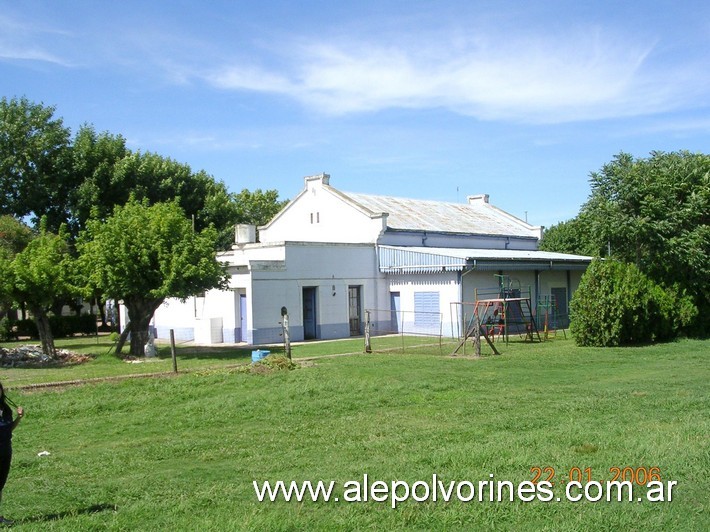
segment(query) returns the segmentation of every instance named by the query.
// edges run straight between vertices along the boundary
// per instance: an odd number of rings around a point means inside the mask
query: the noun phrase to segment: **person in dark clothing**
[[[10,399],[6,397],[2,384],[0,382],[0,502],[2,498],[2,492],[8,477],[12,456],[12,447],[11,443],[13,430],[15,429],[24,415],[24,409],[20,406],[16,406]],[[5,524],[12,524],[12,522],[0,515],[0,525]],[[10,405],[15,406],[17,410],[17,417],[13,418],[13,412]]]

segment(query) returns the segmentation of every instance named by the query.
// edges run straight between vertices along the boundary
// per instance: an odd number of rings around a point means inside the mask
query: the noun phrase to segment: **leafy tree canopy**
[[[269,190],[263,191],[257,188],[254,192],[244,189],[235,196],[237,208],[236,209],[236,223],[245,223],[254,224],[258,226],[267,224],[289,201],[278,201],[278,192],[275,190]]]
[[[48,230],[57,232],[62,223],[67,223],[72,238],[76,238],[90,217],[104,219],[111,215],[115,206],[125,204],[131,194],[138,200],[147,199],[151,204],[176,200],[198,232],[212,224],[220,234],[216,242],[217,249],[227,249],[233,242],[233,226],[237,223],[265,224],[283,206],[274,190],[230,193],[223,182],[202,171],[195,172],[187,165],[151,152],[133,152],[129,150],[123,137],[106,132],[99,133],[89,124],[80,127],[73,139],[61,119],[55,117],[55,108],[33,103],[24,98],[2,99],[0,103],[0,215],[7,214],[20,219],[30,216],[36,226],[44,216]]]
[[[233,221],[229,228],[221,234],[220,245],[221,249],[228,249],[234,242],[234,233],[233,228],[234,224],[252,224],[257,226],[266,225],[289,201],[279,201],[277,190],[264,190],[258,189],[251,191],[244,189],[236,194],[232,195],[231,202],[233,206]]]
[[[284,203],[278,201],[278,193],[274,190],[263,192],[258,189],[252,193],[246,189],[238,194],[229,193],[224,183],[216,180],[204,171],[193,172],[190,166],[150,152],[132,152],[127,149],[123,137],[104,133],[97,134],[91,126],[83,126],[78,133],[73,144],[73,167],[79,184],[70,196],[76,232],[84,228],[89,218],[105,219],[111,215],[115,206],[126,204],[130,195],[139,201],[146,200],[151,204],[176,200],[198,232],[213,225],[219,234],[216,244],[216,249],[228,249],[233,243],[233,228],[235,223],[253,223],[259,225],[268,222]]]
[[[647,159],[637,159],[626,153],[618,154],[612,161],[590,176],[591,194],[577,217],[570,221],[550,228],[540,245],[545,249],[602,256],[606,256],[609,248],[613,258],[634,264],[653,280],[667,287],[676,287],[678,294],[689,293],[701,311],[697,317],[707,325],[710,308],[710,155],[682,151],[669,153],[653,151]]]
[[[22,251],[32,239],[34,235],[31,229],[24,223],[9,215],[0,215],[0,256],[10,260],[18,253]]]
[[[17,303],[26,303],[36,322],[44,353],[50,356],[55,356],[55,347],[48,319],[48,312],[55,301],[59,298],[78,294],[76,283],[76,267],[64,234],[58,235],[42,230],[39,235],[32,239],[21,252],[17,253],[9,265],[7,284],[8,290]]]
[[[68,193],[74,186],[73,177],[70,171],[70,130],[64,127],[62,120],[54,117],[55,108],[29,102],[26,98],[8,100],[4,96],[0,101],[0,214],[7,214],[20,218],[31,215],[37,224],[42,216],[46,216],[49,229],[57,230],[68,218],[66,200]]]
[[[587,234],[585,225],[580,216],[572,219],[552,226],[545,230],[542,240],[540,241],[539,248],[546,251],[594,256],[598,255],[599,251],[593,243],[589,241]]]
[[[123,204],[128,198],[128,190],[124,188],[125,183],[117,182],[114,177],[116,165],[129,154],[124,137],[117,135],[113,135],[107,132],[97,133],[91,125],[83,125],[75,136],[72,148],[72,171],[77,177],[77,187],[72,191],[70,198],[73,214],[73,231],[76,233],[83,228],[93,211],[100,219],[110,215],[115,204]]]
[[[183,299],[211,288],[226,287],[227,277],[224,266],[215,259],[214,249],[217,233],[212,226],[196,232],[176,201],[150,204],[146,198],[142,202],[132,199],[124,206],[117,206],[106,220],[90,219],[78,245],[81,268],[87,277],[90,288],[97,289],[107,297],[124,302],[129,313],[132,355],[143,355],[148,326],[154,312],[167,297]]]
[[[10,215],[0,215],[0,316],[4,315],[11,307],[14,302],[13,291],[14,276],[12,270],[12,261],[17,254],[24,250],[34,235],[31,229],[25,224]]]
[[[225,218],[230,218],[221,212],[205,211],[205,206],[210,204],[215,196],[229,198],[225,186],[204,172],[193,173],[190,166],[150,152],[131,152],[126,149],[124,138],[106,133],[96,134],[90,127],[86,126],[79,131],[74,146],[74,164],[83,179],[72,196],[72,202],[79,227],[83,229],[89,217],[104,219],[111,215],[115,206],[127,204],[130,195],[140,201],[145,199],[151,204],[176,200],[190,219],[194,217],[196,229],[200,230]]]

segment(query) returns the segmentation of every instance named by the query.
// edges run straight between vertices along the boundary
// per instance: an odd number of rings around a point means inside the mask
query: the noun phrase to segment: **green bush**
[[[72,335],[78,334],[85,335],[89,335],[96,334],[97,326],[97,317],[93,314],[82,314],[80,315],[67,316],[63,317],[69,322],[69,329]]]
[[[632,345],[672,339],[682,332],[695,318],[697,311],[690,298],[678,292],[677,288],[665,289],[650,279],[634,265],[608,260],[597,260],[592,263],[583,276],[579,287],[571,300],[571,331],[577,345],[602,347]]]
[[[19,320],[13,323],[17,337],[29,337],[34,339],[38,338],[38,332],[34,320],[30,319],[22,319],[24,320]]]
[[[66,318],[70,318],[69,316],[65,316],[49,315],[49,322],[53,337],[58,338],[62,338],[72,336],[72,325],[71,321]]]
[[[0,319],[0,341],[9,341],[14,339],[15,335],[12,327],[12,323],[10,319],[6,316]]]

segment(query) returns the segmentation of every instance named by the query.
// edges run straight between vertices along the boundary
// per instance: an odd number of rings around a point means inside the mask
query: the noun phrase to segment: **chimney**
[[[467,196],[468,205],[469,204],[473,205],[474,204],[483,203],[488,204],[489,202],[489,195],[487,194],[477,194],[479,195],[475,195]]]
[[[235,224],[235,244],[242,245],[256,242],[256,226],[251,224]]]
[[[323,185],[329,185],[330,174],[322,173],[317,175],[307,176],[304,179],[306,188],[309,188],[309,183],[316,184],[314,183],[319,183]]]

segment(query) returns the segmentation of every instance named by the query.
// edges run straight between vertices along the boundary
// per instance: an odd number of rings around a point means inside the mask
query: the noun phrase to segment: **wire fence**
[[[448,353],[455,340],[445,335],[443,314],[438,312],[393,310],[389,309],[367,309],[366,313],[365,334],[365,349],[369,352],[391,352],[433,354],[441,354]]]

